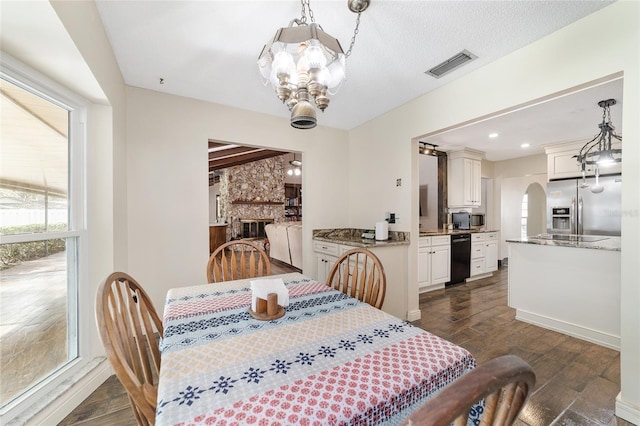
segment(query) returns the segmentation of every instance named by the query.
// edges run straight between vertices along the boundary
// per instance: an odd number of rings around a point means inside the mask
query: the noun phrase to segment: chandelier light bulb
[[[585,143],[576,156],[583,172],[587,165],[596,165],[596,178],[598,175],[598,167],[606,167],[622,162],[622,148],[615,148],[612,143],[622,143],[622,136],[615,133],[615,128],[612,124],[610,107],[617,104],[616,99],[608,99],[598,102],[598,106],[603,109],[602,122],[598,125],[600,132],[595,136],[589,142]],[[594,191],[592,188],[592,192],[598,193],[602,191]]]
[[[283,81],[287,82],[292,74],[295,74],[295,65],[292,56],[287,52],[282,51],[276,54],[274,58],[272,66],[280,85],[284,85]]]
[[[609,167],[615,164],[615,161],[610,151],[606,150],[608,151],[603,151],[600,155],[598,160],[597,161],[598,166],[605,167]]]
[[[292,169],[288,169],[287,172],[288,175],[291,176],[293,175],[293,171]]]
[[[297,176],[299,176],[301,174],[301,170],[299,168],[295,168],[294,170],[294,174]]]
[[[326,67],[327,59],[324,54],[324,53],[320,47],[313,45],[305,48],[303,59],[306,63],[307,69],[311,72],[316,71],[324,67]]]

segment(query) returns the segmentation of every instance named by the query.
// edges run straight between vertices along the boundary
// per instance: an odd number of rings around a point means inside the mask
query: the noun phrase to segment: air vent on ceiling
[[[463,51],[455,55],[438,65],[432,68],[425,72],[425,73],[434,77],[439,78],[448,73],[468,62],[473,60],[477,58],[477,56],[466,50]]]

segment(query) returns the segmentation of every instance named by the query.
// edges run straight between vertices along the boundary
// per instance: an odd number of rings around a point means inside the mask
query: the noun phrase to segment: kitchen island
[[[620,313],[621,247],[620,237],[599,236],[539,235],[541,236],[505,240],[509,243],[508,264],[508,305],[516,310],[516,319],[579,338],[617,350],[620,348]]]

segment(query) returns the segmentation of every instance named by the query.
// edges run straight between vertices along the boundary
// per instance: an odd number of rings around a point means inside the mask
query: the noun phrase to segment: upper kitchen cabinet
[[[448,179],[448,208],[478,208],[481,204],[481,161],[484,155],[483,152],[466,148],[466,149],[448,152],[448,167],[447,171]]]
[[[582,177],[580,165],[575,157],[583,146],[584,142],[566,142],[564,143],[546,145],[544,148],[547,155],[547,168],[548,180],[560,179],[565,178]],[[616,174],[621,173],[621,162],[607,168],[601,167],[599,173],[602,174]],[[585,176],[593,176],[596,168],[592,165],[587,165]],[[621,148],[621,143],[619,141],[611,143],[613,148]]]

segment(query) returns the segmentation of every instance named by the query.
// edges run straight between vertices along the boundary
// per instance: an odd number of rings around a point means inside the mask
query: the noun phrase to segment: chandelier
[[[349,49],[345,54],[338,40],[323,31],[316,22],[308,0],[301,0],[302,8],[301,17],[293,19],[286,28],[279,28],[273,39],[264,46],[258,58],[258,69],[265,85],[271,83],[278,97],[291,111],[291,127],[302,129],[314,128],[317,124],[315,107],[323,111],[328,107],[330,100],[328,95],[335,95],[346,77],[346,58],[351,54],[359,28],[360,14],[369,6],[369,0],[348,0],[348,6],[351,11],[357,14],[356,25]],[[311,22],[308,23],[307,10]]]
[[[617,149],[612,147],[612,139],[622,142],[622,137],[615,133],[615,129],[612,123],[610,113],[610,107],[617,103],[615,99],[609,99],[598,102],[598,104],[603,110],[602,123],[599,124],[600,132],[591,140],[584,145],[576,156],[577,160],[580,164],[583,176],[587,165],[595,165],[597,174],[600,167],[605,167],[613,165],[622,161],[622,149]]]

